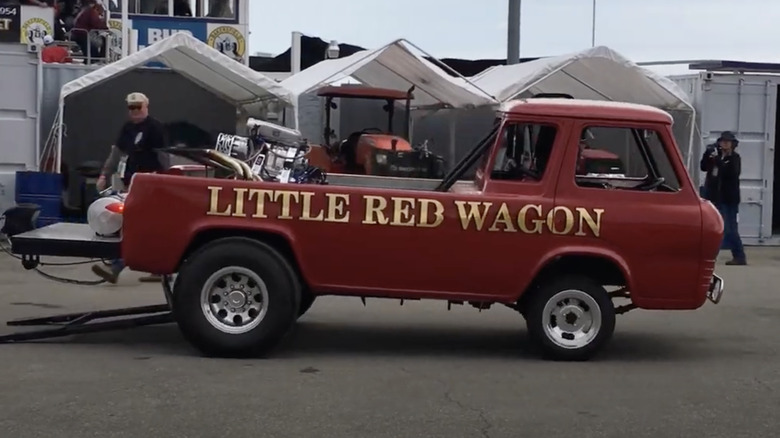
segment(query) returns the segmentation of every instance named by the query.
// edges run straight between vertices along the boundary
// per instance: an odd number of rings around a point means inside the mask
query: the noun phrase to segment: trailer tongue
[[[89,224],[75,223],[56,223],[37,229],[33,226],[35,214],[29,207],[22,205],[5,213],[6,222],[2,232],[8,235],[11,245],[10,250],[4,248],[11,256],[20,259],[24,269],[33,270],[52,280],[85,285],[101,284],[105,281],[82,281],[57,278],[37,269],[48,264],[41,261],[41,257],[56,257],[85,258],[97,262],[121,258],[121,239],[120,235],[100,236]],[[0,335],[0,344],[27,341],[168,323],[173,322],[170,303],[175,276],[163,276],[162,286],[166,300],[165,304],[94,311],[12,320],[7,322],[7,326],[36,326],[57,327],[31,331],[26,331]],[[224,175],[245,179],[258,176],[248,174],[249,169],[243,161],[252,151],[243,149],[237,158],[232,157],[234,150],[229,145],[221,151],[180,147],[166,148],[164,152],[188,159],[207,169],[211,168]],[[174,166],[164,173],[175,174],[185,173],[181,170],[193,165]],[[87,261],[73,264],[91,263]]]
[[[49,328],[33,331],[23,331],[0,336],[0,343],[10,343],[129,328],[174,322],[168,303],[160,305],[122,308],[21,319],[8,321],[6,325],[20,327],[44,326]],[[10,252],[19,256],[24,267],[29,270],[37,269],[42,264],[39,257],[70,257],[109,260],[120,258],[121,237],[98,237],[88,224],[57,223],[39,229],[35,229],[11,236],[11,248]],[[170,278],[165,278],[162,285],[167,298],[171,294]]]

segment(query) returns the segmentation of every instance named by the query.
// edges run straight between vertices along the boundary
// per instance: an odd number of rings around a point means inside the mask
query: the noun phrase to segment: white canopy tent
[[[277,82],[252,69],[245,65],[231,59],[215,49],[186,33],[176,33],[168,37],[117,61],[100,68],[63,85],[60,93],[57,120],[56,172],[60,170],[62,146],[62,126],[64,115],[65,99],[111,79],[153,62],[159,62],[204,88],[211,91],[237,107],[240,111],[250,115],[258,114],[269,100],[276,100],[284,105],[291,106],[293,102],[291,94]]]
[[[321,87],[345,82],[352,79],[366,86],[402,90],[407,90],[414,86],[413,97],[410,103],[411,110],[425,110],[431,112],[446,109],[464,109],[495,105],[499,103],[494,97],[482,90],[465,77],[454,77],[448,74],[441,68],[413,50],[429,55],[407,40],[399,39],[379,48],[361,51],[344,58],[322,61],[284,80],[280,83],[295,96],[294,118],[296,129],[299,125],[299,111],[300,97]],[[455,131],[456,122],[454,117],[450,123],[450,152],[454,156],[456,136]]]
[[[690,125],[690,136],[687,147],[686,159],[690,168],[691,150],[695,135],[695,110],[688,96],[679,86],[670,80],[641,67],[607,47],[601,46],[579,52],[560,56],[545,58],[519,64],[496,66],[470,78],[479,88],[485,90],[502,102],[538,93],[566,93],[576,98],[598,100],[621,101],[644,104],[665,110],[684,113]]]
[[[454,78],[437,66],[411,50],[414,45],[403,39],[399,39],[377,49],[364,50],[343,58],[323,61],[316,64],[284,80],[280,83],[297,97],[321,87],[337,83],[352,78],[367,86],[405,90],[415,86],[412,108],[419,109],[465,108],[496,104],[496,100],[464,77]]]

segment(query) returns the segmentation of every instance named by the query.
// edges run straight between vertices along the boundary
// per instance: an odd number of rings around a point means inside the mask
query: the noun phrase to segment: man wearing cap
[[[164,156],[158,150],[166,146],[166,138],[163,124],[148,114],[149,99],[141,92],[132,92],[126,98],[129,114],[129,119],[121,128],[116,144],[112,146],[110,154],[104,165],[96,185],[98,190],[103,191],[107,185],[107,179],[120,167],[119,173],[125,187],[129,187],[134,174],[140,172],[155,172],[165,169],[168,163]],[[119,274],[124,268],[123,260],[116,260],[111,263],[111,269],[99,264],[93,266],[92,270],[99,276],[112,283],[116,283]],[[159,276],[144,277],[141,281],[159,281]],[[118,166],[123,155],[126,159],[123,166]]]
[[[709,145],[702,158],[700,165],[701,170],[707,172],[705,183],[705,197],[711,201],[719,210],[724,220],[724,234],[723,245],[731,250],[733,259],[725,264],[730,265],[747,265],[746,257],[740,236],[737,221],[741,199],[740,186],[741,164],[741,157],[735,150],[739,142],[733,133],[729,131],[724,131],[713,145]]]

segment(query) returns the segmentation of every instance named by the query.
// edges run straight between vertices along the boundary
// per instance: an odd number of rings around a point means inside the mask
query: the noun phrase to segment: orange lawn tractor
[[[330,173],[422,178],[442,178],[445,172],[443,158],[429,151],[426,143],[419,147],[413,147],[408,140],[410,127],[411,105],[413,87],[406,91],[349,84],[338,86],[326,86],[318,90],[317,95],[326,99],[326,108],[323,145],[312,144],[307,157],[311,165],[318,167]],[[386,131],[376,127],[367,128],[351,133],[344,139],[333,141],[335,133],[331,126],[331,110],[339,108],[333,100],[337,98],[344,99],[366,99],[387,101],[383,108],[388,113],[388,122]],[[392,133],[393,124],[397,101],[405,101],[405,131],[403,137]]]

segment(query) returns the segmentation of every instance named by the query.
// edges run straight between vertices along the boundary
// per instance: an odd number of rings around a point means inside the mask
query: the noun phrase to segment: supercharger
[[[281,126],[265,121],[253,118],[249,118],[247,122],[247,128],[252,136],[256,138],[261,138],[267,143],[285,147],[297,147],[304,142],[302,135],[298,130]]]
[[[254,143],[259,146],[251,164],[253,172],[263,179],[283,183],[315,183],[322,184],[326,183],[326,174],[320,169],[309,165],[306,155],[309,151],[310,147],[299,131],[254,118],[249,118],[247,122],[247,128]]]

